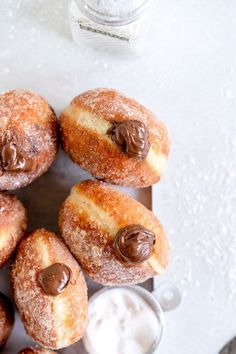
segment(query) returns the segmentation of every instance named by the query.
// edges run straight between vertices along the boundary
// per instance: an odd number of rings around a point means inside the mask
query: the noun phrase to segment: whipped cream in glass
[[[144,354],[153,353],[162,336],[163,325],[161,316],[152,304],[150,304],[139,292],[134,290],[138,287],[121,287],[119,288],[110,288],[103,290],[94,296],[90,301],[89,314],[89,321],[85,337],[83,339],[85,347],[89,354]]]

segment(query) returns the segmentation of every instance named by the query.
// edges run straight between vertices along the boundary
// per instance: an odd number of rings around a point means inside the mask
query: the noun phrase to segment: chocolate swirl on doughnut
[[[135,264],[139,264],[144,262],[150,258],[152,251],[152,249],[156,241],[156,237],[154,233],[141,225],[130,225],[124,228],[123,228],[117,233],[114,245],[118,257],[125,263]]]
[[[65,264],[61,263],[56,263],[41,271],[39,274],[38,280],[42,288],[45,292],[46,294],[50,295],[55,296],[63,292],[68,284],[69,283],[71,271],[70,270]]]
[[[147,155],[150,149],[149,132],[146,126],[141,122],[137,120],[129,120],[120,123],[114,122],[112,127],[107,132],[111,137],[114,142],[121,147],[124,152],[129,156],[138,159],[144,159]]]
[[[12,143],[14,142],[9,142],[2,146],[2,148],[1,155],[2,169],[9,172],[25,172],[30,170],[32,166],[32,161],[28,160],[26,160],[17,148],[16,144]]]

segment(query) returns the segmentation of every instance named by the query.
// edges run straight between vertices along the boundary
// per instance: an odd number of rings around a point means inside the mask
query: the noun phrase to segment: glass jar
[[[162,342],[165,331],[166,324],[165,321],[165,312],[174,310],[180,306],[181,302],[181,295],[177,287],[173,283],[169,282],[165,282],[157,286],[153,292],[150,292],[144,288],[140,286],[136,286],[116,287],[107,287],[103,288],[94,294],[89,300],[89,308],[90,310],[94,303],[97,300],[106,293],[115,290],[113,289],[125,290],[129,290],[135,293],[145,300],[150,306],[153,310],[160,325],[156,330],[156,337],[154,341],[146,354],[155,354],[160,346]],[[82,340],[85,348],[89,354],[88,346],[89,339],[86,332]]]
[[[124,49],[140,51],[142,48],[145,41],[145,37],[150,20],[151,12],[150,10],[152,1],[150,0],[98,0],[69,0],[69,17],[72,34],[74,40],[77,44],[88,43],[92,44],[96,49],[111,49],[114,51]]]

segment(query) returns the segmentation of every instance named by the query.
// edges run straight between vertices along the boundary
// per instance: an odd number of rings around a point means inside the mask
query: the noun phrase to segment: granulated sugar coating
[[[99,12],[107,15],[118,16],[126,15],[134,11],[144,4],[147,1],[143,0],[88,0],[87,2],[89,6]]]
[[[1,148],[7,144],[11,143],[15,145],[21,154],[27,161],[31,161],[31,167],[27,170],[20,170],[16,174],[14,170],[4,170],[1,165],[0,182],[0,189],[3,190],[17,189],[30,183],[45,172],[49,167],[54,159],[57,151],[57,121],[53,110],[42,97],[30,91],[24,90],[12,90],[0,95],[0,140]]]

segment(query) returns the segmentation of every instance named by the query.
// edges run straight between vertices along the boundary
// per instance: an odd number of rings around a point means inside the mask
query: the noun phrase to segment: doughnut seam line
[[[104,119],[99,118],[94,114],[88,111],[81,110],[75,106],[70,106],[61,114],[69,119],[73,119],[76,124],[80,125],[80,126],[98,134],[99,134],[99,138],[104,140],[110,144],[115,148],[120,149],[109,137],[106,133],[109,128],[112,127],[112,123]],[[164,172],[166,168],[167,160],[164,154],[160,153],[156,153],[152,147],[151,147],[147,156],[145,159],[149,166],[151,168],[155,171],[161,176]]]
[[[111,216],[110,216],[103,210],[93,201],[82,193],[81,193],[74,187],[72,190],[70,195],[67,200],[70,203],[75,207],[86,213],[86,215],[91,222],[96,224],[100,228],[109,233],[110,236],[114,239],[116,234],[120,230],[118,225]],[[159,275],[165,271],[160,265],[156,257],[153,254],[147,262]]]
[[[58,306],[61,301],[60,296],[54,297],[50,297],[49,295],[48,300],[51,304],[51,309],[53,313],[53,319],[54,317],[53,326],[55,332],[57,345],[59,341],[61,346],[61,344],[62,338],[66,338],[65,333],[61,333],[61,329],[63,329],[63,315],[65,312],[63,307],[67,304],[63,304],[63,306]],[[48,267],[54,263],[52,257],[50,257],[50,253],[48,249],[48,242],[50,245],[50,239],[45,241],[44,237],[39,236],[37,240],[37,249],[41,250],[40,251],[39,254],[41,255],[41,259],[42,269],[44,269]],[[65,342],[66,346],[67,342]]]
[[[88,218],[88,219],[91,223],[95,223],[97,226],[110,234],[110,236],[114,238],[116,234],[119,230],[119,226],[118,225],[111,216],[107,215],[109,214],[103,210],[98,206],[90,199],[83,194],[78,192],[79,191],[74,188],[73,187],[71,194],[68,199],[68,201],[74,205],[74,206],[79,207],[80,210],[85,212]]]

